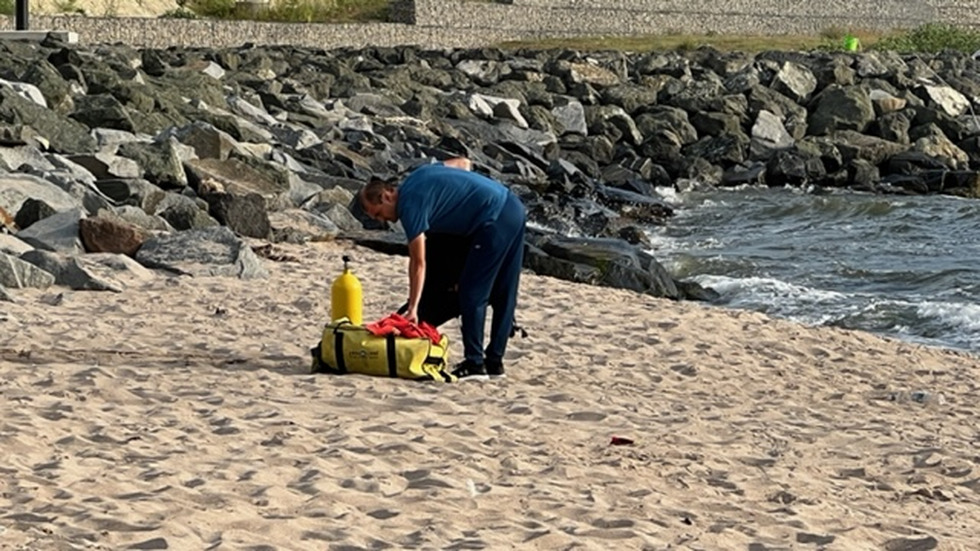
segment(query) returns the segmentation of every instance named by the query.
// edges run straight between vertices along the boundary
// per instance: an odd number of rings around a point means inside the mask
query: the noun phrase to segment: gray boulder
[[[53,275],[55,279],[55,284],[69,287],[74,290],[88,290],[121,292],[121,288],[112,282],[99,277],[84,267],[76,257],[62,255],[54,252],[38,250],[32,250],[21,255],[21,259],[34,265],[44,271]]]
[[[25,201],[16,215],[14,221],[18,228],[24,229],[45,218],[53,215],[57,212],[49,205],[42,201],[31,198]]]
[[[809,128],[809,133],[817,135],[831,134],[839,130],[851,130],[859,132],[863,132],[865,128],[875,117],[874,109],[868,90],[859,86],[844,86],[830,85],[815,97],[816,106],[811,112],[808,120]]]
[[[34,248],[32,246],[12,235],[0,232],[0,252],[4,252],[14,256],[18,257],[25,252]]]
[[[180,189],[187,185],[188,181],[176,142],[168,139],[159,142],[147,143],[133,142],[120,145],[117,155],[131,159],[137,163],[142,169],[142,177],[164,189]]]
[[[266,278],[268,274],[259,259],[247,244],[239,238],[227,227],[211,228],[192,230],[163,235],[148,240],[138,252],[136,256],[137,261],[148,268],[165,270],[173,273],[198,277],[217,276],[237,277],[243,279]]]
[[[102,94],[92,94],[78,97],[75,101],[75,110],[69,117],[91,128],[99,127],[120,130],[133,133],[136,129],[133,121],[124,105],[112,95],[108,93]]]
[[[24,288],[46,288],[55,283],[55,276],[26,261],[0,251],[0,285],[9,288],[19,289]]]
[[[19,170],[26,165],[35,169],[50,170],[55,167],[49,162],[41,148],[33,145],[22,145],[13,147],[4,147],[0,148],[0,161],[13,170]]]
[[[42,106],[22,97],[10,88],[0,86],[0,121],[11,122],[15,121],[32,127],[48,141],[52,150],[65,153],[86,153],[95,151],[95,140],[89,135],[88,130],[83,124],[58,114],[54,111]]]
[[[0,173],[0,208],[10,213],[14,214],[18,212],[25,201],[30,198],[42,201],[57,211],[64,211],[80,206],[80,202],[56,185],[32,175],[12,173]]]
[[[82,208],[75,208],[62,212],[60,212],[38,221],[27,228],[19,231],[16,235],[20,239],[37,248],[50,251],[57,251],[72,254],[84,253],[84,247],[80,237],[79,228],[79,221],[86,216]]]
[[[76,258],[88,272],[101,279],[123,288],[142,285],[159,276],[152,271],[146,268],[130,257],[121,254],[107,253],[89,253]]]
[[[150,213],[163,219],[174,228],[178,230],[201,229],[220,225],[218,221],[209,215],[207,211],[207,203],[202,200],[183,195],[168,193],[162,196],[159,202],[150,203],[146,207]]]
[[[99,152],[91,155],[79,155],[69,156],[70,160],[84,168],[98,180],[111,178],[134,179],[142,176],[142,168],[133,160],[106,152]]]
[[[530,240],[534,246],[530,249],[525,265],[539,273],[586,283],[618,288],[624,288],[659,297],[678,299],[681,295],[670,275],[654,257],[620,239],[610,238],[577,238],[557,236],[541,236]]]
[[[208,193],[203,197],[209,206],[209,212],[219,223],[230,228],[239,235],[256,238],[269,238],[271,229],[263,197],[255,193],[235,194],[220,192]]]
[[[199,189],[203,187],[209,191],[220,191],[239,194],[255,193],[263,197],[269,207],[278,207],[289,203],[290,181],[287,172],[260,160],[251,160],[230,158],[225,160],[215,159],[198,159],[187,162],[185,166],[191,177],[191,184]]]
[[[298,209],[288,209],[283,211],[278,211],[269,213],[272,241],[277,242],[302,243],[313,241],[329,241],[338,237],[342,230],[328,218],[316,213]]]

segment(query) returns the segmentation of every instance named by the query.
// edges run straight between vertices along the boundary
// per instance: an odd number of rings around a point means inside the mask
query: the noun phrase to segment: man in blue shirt
[[[524,249],[525,209],[519,198],[499,182],[472,171],[470,160],[457,158],[416,168],[400,185],[374,179],[361,190],[359,199],[364,212],[373,219],[392,222],[400,220],[406,234],[409,252],[409,296],[407,318],[416,322],[426,275],[426,232],[462,236],[471,241],[459,283],[459,300],[464,357],[453,373],[462,380],[480,380],[505,376],[502,360],[513,327]],[[484,351],[484,329],[488,304],[492,309],[490,342]]]

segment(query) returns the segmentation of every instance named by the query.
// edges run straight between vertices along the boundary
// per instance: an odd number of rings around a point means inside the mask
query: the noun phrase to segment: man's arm
[[[406,316],[409,321],[418,322],[418,309],[425,280],[426,272],[426,263],[425,259],[426,255],[425,234],[423,233],[414,238],[408,245],[409,253],[409,296],[408,309]]]

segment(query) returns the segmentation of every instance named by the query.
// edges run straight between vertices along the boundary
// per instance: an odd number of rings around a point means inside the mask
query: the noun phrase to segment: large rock
[[[118,150],[118,155],[137,161],[143,172],[142,177],[164,189],[181,189],[189,183],[183,167],[183,163],[176,143],[169,139],[158,142],[149,143],[135,142],[121,145]]]
[[[544,257],[532,251],[528,256],[526,265],[542,274],[611,287],[624,288],[656,296],[676,299],[682,298],[672,278],[653,256],[619,239],[591,239],[556,236],[544,236],[530,241],[548,256]]]
[[[250,247],[225,226],[205,229],[191,230],[158,236],[147,241],[137,253],[136,260],[148,268],[165,270],[177,274],[201,277],[212,276],[225,276],[249,279],[268,277],[268,273]]]
[[[79,97],[75,104],[75,111],[69,116],[73,119],[84,124],[89,127],[97,127],[115,129],[130,132],[134,132],[136,128],[127,110],[121,102],[108,92],[104,94],[92,94]]]
[[[46,203],[40,200],[29,198],[24,202],[14,218],[14,222],[18,228],[24,229],[43,219],[58,213],[55,209]]]
[[[138,163],[128,158],[104,152],[98,152],[90,155],[75,155],[68,157],[71,161],[83,167],[98,180],[111,179],[133,179],[142,177],[143,171]]]
[[[969,109],[971,104],[969,100],[961,93],[952,87],[946,86],[940,86],[924,85],[914,90],[919,97],[929,102],[937,105],[947,114],[954,117],[961,115]]]
[[[101,278],[84,267],[77,257],[63,255],[49,251],[34,250],[22,254],[21,259],[34,265],[48,273],[52,274],[55,279],[55,284],[69,287],[74,290],[88,290],[121,292],[122,288],[110,281]]]
[[[787,61],[783,65],[773,79],[772,87],[783,94],[800,103],[804,103],[808,101],[810,96],[817,87],[817,79],[811,71],[806,67],[797,63]]]
[[[63,115],[69,113],[73,110],[74,102],[70,85],[60,74],[54,66],[46,59],[40,59],[30,64],[21,76],[23,82],[35,85],[46,100],[48,107]]]
[[[212,159],[225,160],[238,146],[237,142],[227,133],[217,129],[212,125],[202,121],[196,121],[190,125],[174,130],[173,134],[180,142],[193,148],[198,157],[205,159]]]
[[[260,195],[270,207],[279,207],[288,202],[289,182],[287,173],[266,163],[233,158],[223,160],[217,159],[199,159],[190,161],[186,164],[188,171],[192,176],[192,184],[199,188],[203,186],[210,190],[215,189],[230,193],[243,194],[254,193]]]
[[[81,220],[79,224],[80,235],[86,251],[98,253],[115,253],[133,256],[150,236],[150,232],[145,229],[130,223],[108,211],[102,211],[95,217],[89,217]]]
[[[0,232],[0,251],[18,257],[25,252],[34,248],[30,245],[14,236]]]
[[[27,199],[33,199],[43,202],[57,211],[64,211],[80,206],[80,202],[71,195],[52,183],[32,175],[12,173],[0,173],[0,208],[9,213],[16,214]]]
[[[325,216],[304,210],[296,209],[288,209],[269,213],[271,232],[271,239],[276,242],[305,243],[311,241],[328,241],[336,239],[341,233],[340,228]]]
[[[89,253],[77,258],[83,268],[94,276],[115,286],[124,289],[131,286],[137,287],[159,276],[128,256],[110,253]]]
[[[96,146],[95,141],[88,133],[88,129],[82,124],[59,114],[54,111],[22,97],[8,87],[0,87],[0,121],[8,123],[25,124],[33,128],[45,138],[53,150],[64,153],[86,153],[93,152]]]
[[[22,230],[17,233],[18,238],[40,249],[75,254],[84,252],[84,247],[80,238],[79,229],[80,220],[86,216],[83,210],[79,208],[75,208],[66,211],[57,213],[41,220]]]
[[[0,251],[0,286],[16,289],[25,288],[46,288],[55,283],[55,276],[30,263]]]
[[[875,113],[868,91],[864,88],[859,86],[849,86],[845,87],[833,85],[826,87],[815,99],[816,106],[810,114],[808,122],[810,134],[819,135],[831,134],[839,130],[851,130],[859,132],[863,132],[867,125],[874,119]]]
[[[209,206],[209,212],[219,223],[230,228],[239,235],[256,238],[269,238],[271,229],[264,198],[256,193],[240,194],[235,194],[220,192],[214,192],[203,195]]]
[[[220,226],[219,222],[209,215],[207,211],[207,204],[202,200],[183,195],[169,193],[162,196],[159,201],[150,202],[144,208],[152,214],[164,219],[169,225],[178,230],[199,229]]]

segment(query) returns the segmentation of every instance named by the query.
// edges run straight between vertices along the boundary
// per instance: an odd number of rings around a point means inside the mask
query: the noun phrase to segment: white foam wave
[[[820,326],[833,323],[852,312],[856,305],[848,303],[848,295],[838,292],[812,288],[772,278],[761,277],[734,278],[723,276],[703,276],[692,278],[697,282],[718,292],[722,297],[722,302],[729,307],[760,311],[782,318],[813,326]]]
[[[790,299],[812,303],[819,303],[836,302],[847,298],[846,294],[840,292],[817,289],[790,283],[774,278],[758,277],[736,278],[714,275],[704,275],[694,278],[697,282],[705,286],[711,287],[723,295],[744,295],[748,298]]]
[[[919,305],[917,311],[919,316],[934,318],[945,324],[951,325],[962,331],[970,333],[977,333],[980,338],[980,305],[974,304],[946,302],[927,302]]]
[[[655,192],[662,199],[669,204],[674,205],[680,204],[682,202],[678,192],[672,187],[665,186],[655,187]]]

